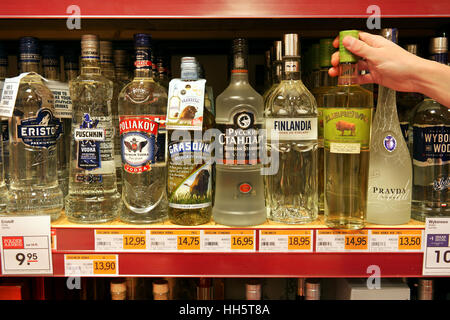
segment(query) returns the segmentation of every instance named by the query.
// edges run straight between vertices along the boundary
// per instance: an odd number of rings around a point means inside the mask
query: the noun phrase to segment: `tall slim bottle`
[[[405,224],[410,220],[411,214],[412,170],[412,166],[407,144],[403,136],[397,112],[396,97],[396,91],[379,85],[378,94],[377,107],[372,126],[370,153],[367,211],[367,221],[371,223],[380,224]],[[396,43],[398,38],[398,33],[397,29],[389,29],[381,29],[381,35],[386,38]]]
[[[423,101],[417,105],[413,121],[413,184],[412,207],[412,217],[417,220],[421,221],[425,221],[426,217],[446,216],[450,216],[449,197],[449,193],[448,188],[450,184],[449,172],[450,164],[449,154],[450,113],[450,109],[442,105],[433,99],[426,97]],[[448,57],[448,40],[445,36],[431,39],[430,50],[434,61],[447,65]]]
[[[121,220],[130,223],[153,223],[162,221],[167,218],[167,205],[166,180],[167,170],[166,147],[167,140],[165,126],[167,102],[167,91],[153,80],[150,58],[151,54],[150,50],[151,38],[148,34],[136,34],[134,38],[136,54],[135,71],[135,76],[120,92],[118,101],[122,162],[122,174],[123,178]]]
[[[281,82],[283,75],[283,66],[282,41],[275,41],[273,47],[273,59],[271,67],[272,75],[271,80],[272,78],[272,84],[268,90],[263,94],[264,104],[265,105],[267,104],[268,100],[271,95]]]
[[[8,187],[9,185],[9,141],[8,122],[8,118],[0,118],[0,133],[2,140],[2,159],[3,167],[4,181]],[[6,48],[1,42],[0,44],[0,101],[2,94],[4,81],[7,76],[8,61],[8,57],[7,53]]]
[[[73,110],[71,142],[71,158],[69,178],[69,192],[65,204],[65,213],[69,220],[78,223],[99,223],[116,219],[120,205],[120,196],[117,190],[114,156],[113,133],[111,105],[113,94],[113,83],[101,75],[99,60],[99,45],[97,35],[83,35],[81,41],[81,74],[69,83],[70,93],[73,105]]]
[[[259,156],[260,140],[259,131],[262,127],[264,106],[263,99],[251,86],[248,81],[247,52],[247,41],[241,38],[233,40],[233,61],[230,84],[216,99],[216,126],[221,132],[219,139],[220,146],[223,150],[223,159],[217,159],[221,152],[216,151],[216,186],[213,209],[213,219],[218,223],[233,226],[242,226],[257,225],[266,221],[266,214],[263,179],[261,172],[262,165]],[[244,139],[240,138],[245,135]]]
[[[66,50],[65,49],[63,58],[64,60],[64,70],[65,80],[67,83],[72,80],[79,76],[79,55],[75,52],[75,48],[70,48]]]
[[[53,221],[59,217],[63,206],[63,195],[58,183],[56,146],[58,137],[62,132],[61,122],[55,117],[54,98],[52,93],[45,84],[38,72],[39,68],[38,39],[30,37],[20,38],[20,54],[19,59],[21,73],[30,72],[20,82],[12,118],[9,119],[10,154],[10,186],[7,209],[9,214],[32,215],[49,215]]]
[[[324,212],[326,225],[333,228],[352,229],[359,229],[365,226],[369,165],[370,133],[372,120],[373,100],[372,93],[358,85],[357,80],[358,73],[357,58],[342,46],[342,39],[346,36],[359,37],[359,32],[355,30],[340,31],[340,60],[338,86],[330,91],[325,102],[323,114],[324,126],[325,172],[325,185]]]
[[[265,121],[267,132],[267,150],[273,150],[277,147],[279,154],[279,167],[277,173],[265,175],[266,200],[269,220],[292,224],[297,223],[307,223],[315,220],[318,215],[317,145],[317,104],[311,92],[306,88],[301,80],[299,43],[298,34],[285,34],[283,38],[283,76],[281,82],[271,95],[265,107]],[[278,141],[272,141],[272,132],[278,133]]]

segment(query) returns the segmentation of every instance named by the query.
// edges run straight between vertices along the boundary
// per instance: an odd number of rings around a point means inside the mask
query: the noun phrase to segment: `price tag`
[[[0,106],[0,117],[4,117],[11,118],[13,113],[18,92],[20,80],[30,73],[23,73],[18,76],[11,78],[6,78],[4,82],[3,90],[1,95]]]
[[[201,234],[200,230],[150,230],[148,237],[148,247],[150,251],[166,252],[189,251],[200,251],[200,242]]]
[[[47,274],[53,274],[51,251],[50,220],[50,216],[34,216],[30,217],[0,217],[0,238],[2,270],[2,275]]]
[[[142,251],[147,249],[147,235],[146,230],[95,230],[95,250],[104,252],[110,251],[114,252],[121,251]]]
[[[207,252],[251,252],[256,251],[255,240],[255,230],[204,230],[203,233],[201,250]]]
[[[396,230],[386,229],[388,230],[381,230],[375,229],[371,230],[370,237],[370,252],[421,252],[423,247],[423,230],[406,230],[402,229]]]
[[[368,230],[316,230],[316,252],[369,252],[368,247],[369,237]]]
[[[425,239],[425,249],[423,263],[423,275],[431,275],[450,276],[450,218],[426,218]]]
[[[259,252],[312,252],[313,248],[312,242],[313,236],[313,230],[260,230],[259,243]]]
[[[118,259],[117,255],[75,255],[69,254],[64,256],[65,276],[116,276],[119,274],[118,267]]]

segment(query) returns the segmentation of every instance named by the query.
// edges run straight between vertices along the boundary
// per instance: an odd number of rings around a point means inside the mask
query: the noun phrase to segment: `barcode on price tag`
[[[167,252],[176,252],[180,251],[184,252],[189,251],[194,251],[192,252],[200,251],[200,242],[201,234],[200,230],[150,230],[148,237],[148,247],[150,251]]]
[[[119,273],[118,259],[117,255],[74,255],[70,254],[64,256],[65,276],[117,276]]]
[[[369,252],[368,242],[369,244],[369,237],[368,230],[316,230],[316,252]]]
[[[95,230],[95,250],[104,252],[111,251],[142,251],[147,249],[147,235],[146,230]]]
[[[373,229],[375,230],[371,230],[370,237],[370,252],[421,252],[423,249],[423,230],[393,230],[389,229],[385,230],[377,230]]]
[[[255,239],[256,230],[225,230],[221,229],[219,230],[204,230],[202,237],[202,243],[201,250],[207,252],[252,252],[256,250]]]
[[[313,248],[313,230],[260,230],[259,241],[259,252],[312,252]]]

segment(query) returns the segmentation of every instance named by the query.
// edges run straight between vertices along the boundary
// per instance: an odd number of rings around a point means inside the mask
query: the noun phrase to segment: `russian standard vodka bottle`
[[[245,39],[240,38],[233,40],[233,63],[230,84],[216,99],[216,126],[221,132],[219,139],[223,153],[223,159],[220,159],[221,153],[216,150],[216,186],[213,207],[213,219],[219,224],[234,226],[242,226],[257,225],[265,222],[267,217],[265,204],[263,180],[261,173],[262,164],[259,157],[260,139],[259,131],[262,127],[264,106],[263,99],[250,85],[248,81],[247,54],[247,43]]]
[[[211,218],[213,190],[213,178],[211,146],[210,142],[203,139],[206,130],[211,129],[214,124],[214,117],[206,107],[206,79],[199,79],[197,60],[193,57],[183,57],[181,61],[181,79],[173,79],[169,85],[169,98],[178,93],[180,102],[181,100],[179,111],[168,115],[167,127],[169,136],[168,153],[168,180],[167,184],[169,207],[169,218],[172,223],[183,225],[197,225],[209,222]]]
[[[69,192],[65,204],[65,212],[69,220],[78,223],[97,223],[110,221],[117,217],[120,204],[120,196],[117,190],[114,157],[113,132],[111,110],[111,101],[113,93],[113,83],[101,75],[99,60],[99,46],[97,36],[93,35],[83,35],[81,41],[81,74],[75,79],[70,81],[69,85],[73,108],[71,148],[71,157],[69,179]]]
[[[9,185],[9,141],[8,122],[8,118],[0,118],[0,134],[2,137],[2,159],[3,167],[4,181],[8,187]],[[7,52],[5,46],[0,42],[0,101],[1,99],[4,81],[7,76],[8,60]]]
[[[279,153],[279,167],[276,173],[264,176],[266,192],[266,201],[269,219],[284,223],[307,223],[315,220],[318,215],[317,147],[317,105],[313,96],[304,85],[301,80],[299,45],[298,34],[285,34],[283,41],[284,50],[283,59],[283,77],[281,82],[273,92],[265,106],[265,120],[267,132],[267,150],[271,151],[277,148]],[[272,134],[274,130],[278,135],[278,141],[272,141]]]
[[[364,227],[366,215],[366,210],[369,164],[370,133],[372,120],[373,98],[372,93],[357,84],[358,69],[357,58],[342,46],[342,39],[346,36],[360,37],[358,31],[354,30],[340,31],[340,70],[337,87],[328,92],[323,111],[325,163],[325,185],[324,212],[326,225],[333,228],[352,229],[358,229]]]
[[[449,169],[450,161],[449,157],[450,137],[450,109],[427,97],[417,106],[413,120],[413,185],[412,208],[412,217],[417,220],[424,221],[427,217],[450,216],[449,197],[449,193],[448,188],[450,184]],[[443,37],[440,37],[431,39],[430,51],[434,60],[440,63],[447,64],[448,44],[447,38]]]
[[[50,215],[52,220],[57,219],[60,215],[63,205],[63,194],[58,184],[57,165],[57,140],[62,131],[61,122],[54,115],[54,98],[52,93],[47,87],[38,72],[39,68],[38,40],[31,37],[20,38],[20,51],[19,60],[21,73],[29,73],[20,80],[20,82],[12,118],[9,119],[10,152],[10,186],[9,199],[7,207],[8,214],[27,215]]]
[[[123,202],[120,214],[121,221],[133,223],[151,223],[163,221],[167,218],[167,205],[166,182],[167,169],[166,162],[166,130],[165,126],[167,102],[167,91],[153,80],[150,57],[151,57],[151,37],[146,34],[136,34],[134,37],[136,54],[135,71],[135,78],[121,90],[118,101],[122,160],[122,198]]]

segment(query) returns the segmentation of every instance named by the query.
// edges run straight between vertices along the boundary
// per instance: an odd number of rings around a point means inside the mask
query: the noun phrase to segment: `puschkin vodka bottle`
[[[275,174],[264,176],[266,192],[266,204],[269,211],[268,216],[270,220],[286,223],[307,223],[315,220],[318,215],[317,147],[317,105],[313,96],[304,85],[301,79],[299,43],[298,34],[285,34],[283,40],[284,51],[283,56],[283,77],[281,82],[271,95],[265,107],[265,119],[267,135],[268,150],[279,149],[279,168]],[[279,135],[275,145],[271,138],[274,131]]]
[[[325,171],[324,212],[326,225],[333,228],[352,229],[359,229],[365,226],[369,162],[370,138],[373,104],[373,94],[357,84],[358,69],[357,58],[342,46],[342,39],[346,36],[359,37],[358,30],[340,31],[340,71],[338,86],[328,92],[323,111],[324,131]]]
[[[4,176],[4,180],[7,186],[9,186],[9,141],[8,122],[8,118],[0,118],[0,134],[2,137],[2,159]],[[2,43],[0,43],[0,101],[1,99],[4,81],[7,76],[8,58],[6,49]]]
[[[216,126],[221,132],[219,142],[223,148],[223,159],[219,159],[221,153],[216,151],[216,185],[213,209],[213,219],[218,223],[233,226],[242,226],[257,225],[266,222],[266,213],[263,180],[261,173],[262,164],[259,158],[260,139],[259,132],[263,124],[263,98],[251,86],[248,81],[247,52],[247,43],[245,39],[240,38],[233,40],[233,62],[230,85],[216,98]]]
[[[117,217],[120,204],[120,196],[117,190],[114,157],[113,132],[111,110],[111,101],[113,94],[113,83],[101,75],[99,60],[99,45],[97,35],[83,35],[81,41],[81,74],[69,83],[70,91],[73,107],[70,172],[69,177],[69,192],[65,204],[65,212],[69,220],[78,223],[98,223],[110,221]]]
[[[396,94],[394,90],[379,85],[378,94],[377,107],[372,125],[370,153],[367,211],[367,222],[378,224],[405,224],[410,220],[411,214],[412,168],[408,147],[401,130],[399,120],[397,115]],[[386,38],[396,43],[398,34],[397,29],[381,29],[381,35]]]
[[[450,121],[450,109],[434,100],[425,96],[425,99],[417,106],[413,121],[413,176],[412,217],[417,220],[425,221],[426,217],[446,216],[450,216],[449,197],[449,192],[448,188],[450,184],[449,169],[450,161],[449,157]],[[431,40],[430,49],[433,60],[446,65],[448,58],[448,41],[446,37],[438,37]]]
[[[61,122],[54,115],[54,98],[52,93],[47,87],[38,72],[39,68],[38,40],[31,37],[20,38],[20,51],[19,60],[21,73],[30,73],[21,79],[14,108],[13,115],[9,120],[10,152],[10,186],[9,199],[7,207],[8,214],[31,215],[50,215],[52,220],[57,219],[60,215],[63,204],[63,194],[58,184],[57,165],[57,140],[62,130]]]
[[[151,40],[150,35],[137,33],[134,37],[136,54],[135,71],[135,78],[121,90],[118,101],[122,162],[122,176],[123,180],[122,197],[123,202],[120,214],[120,220],[131,223],[151,223],[163,221],[167,218],[167,205],[166,182],[167,169],[166,162],[166,130],[165,126],[167,102],[167,91],[153,80],[151,64]]]

